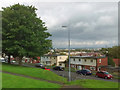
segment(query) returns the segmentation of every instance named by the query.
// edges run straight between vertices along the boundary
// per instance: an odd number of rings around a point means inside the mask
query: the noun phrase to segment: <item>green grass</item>
[[[113,82],[100,80],[84,79],[80,79],[82,80],[71,81],[73,82],[68,82],[68,85],[79,85],[85,88],[118,88],[118,83],[117,82]]]
[[[46,80],[57,81],[66,83],[64,82],[67,82],[67,78],[66,78],[59,76],[51,71],[49,71],[42,69],[38,68],[26,67],[15,65],[6,64],[2,64],[2,70],[5,71],[11,72],[15,73],[20,74],[31,76],[39,78]]]
[[[18,76],[6,74],[4,73],[2,73],[2,88],[58,88],[62,87],[58,84],[51,83],[43,81],[36,80],[28,78]]]

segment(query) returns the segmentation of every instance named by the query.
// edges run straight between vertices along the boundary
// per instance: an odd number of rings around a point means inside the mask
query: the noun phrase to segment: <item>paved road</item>
[[[85,79],[89,79],[100,80],[109,81],[116,82],[120,82],[120,80],[116,79],[112,78],[114,79],[107,79],[95,77],[94,75],[86,75],[88,76],[76,74],[75,72],[71,72],[71,80]],[[68,71],[57,71],[52,69],[50,70],[60,76],[62,76],[68,78]],[[23,65],[26,66],[33,67],[38,68],[40,67],[37,67],[29,65]]]
[[[107,79],[95,77],[94,75],[89,75],[85,76],[85,75],[76,74],[75,72],[71,72],[71,78],[72,80],[85,79],[89,79],[100,80],[109,81],[118,82],[118,79]],[[68,71],[60,71],[50,70],[57,74],[64,77],[68,78]],[[119,80],[119,82],[120,82],[120,81]]]

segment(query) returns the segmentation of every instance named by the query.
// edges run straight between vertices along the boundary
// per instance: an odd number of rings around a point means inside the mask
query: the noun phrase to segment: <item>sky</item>
[[[51,39],[54,48],[67,48],[68,46],[68,31],[70,31],[70,47],[73,48],[87,48],[91,47],[93,48],[106,47],[110,47],[118,44],[118,3],[116,2],[107,2],[97,2],[93,1],[89,2],[84,2],[82,1],[80,2],[76,0],[76,2],[71,0],[72,1],[62,2],[57,2],[53,0],[50,2],[49,2],[46,0],[45,1],[47,2],[43,2],[40,0],[24,0],[26,1],[21,0],[21,1],[16,0],[12,0],[6,1],[8,0],[2,0],[0,4],[0,9],[1,11],[1,7],[6,7],[18,3],[26,5],[31,5],[35,6],[38,10],[36,12],[39,18],[40,17],[41,18],[47,27],[48,28],[48,32],[49,32],[53,35],[48,39]],[[61,27],[63,26],[68,26],[65,28]]]

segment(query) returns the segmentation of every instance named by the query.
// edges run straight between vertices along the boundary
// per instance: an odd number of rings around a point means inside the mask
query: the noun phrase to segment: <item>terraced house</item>
[[[101,69],[101,66],[107,66],[108,65],[108,61],[107,57],[103,56],[73,56],[69,57],[71,58],[71,67],[81,70],[82,69],[87,69],[97,71]]]
[[[65,63],[63,63],[67,60],[68,56],[66,55],[45,55],[41,57],[41,62],[40,60],[41,64],[52,66],[52,65],[65,67]]]

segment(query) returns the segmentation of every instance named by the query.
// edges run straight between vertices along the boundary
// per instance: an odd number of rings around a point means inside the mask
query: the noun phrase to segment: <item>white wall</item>
[[[45,62],[50,62],[50,57],[46,56],[42,57],[41,58],[41,64],[48,65],[46,64],[50,65],[51,64]]]
[[[96,60],[94,59],[87,59],[83,58],[79,58],[73,57],[75,58],[71,58],[71,64],[78,64],[83,65],[96,66]],[[93,62],[90,61],[93,60]],[[80,61],[78,60],[80,59]],[[85,61],[86,59],[86,63]],[[75,60],[75,61],[74,62],[74,60]]]
[[[63,55],[65,56],[59,55],[61,56],[57,56],[57,66],[59,66],[59,62],[63,62],[67,60],[68,56]]]

